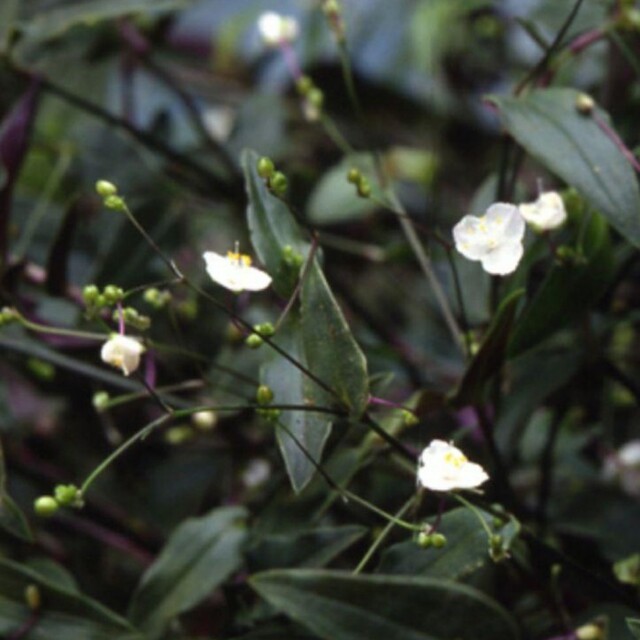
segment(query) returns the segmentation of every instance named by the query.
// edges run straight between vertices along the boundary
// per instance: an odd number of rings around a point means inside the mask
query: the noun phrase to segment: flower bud
[[[168,444],[176,446],[184,443],[192,439],[194,435],[193,429],[186,425],[177,425],[167,430],[164,435],[164,441]]]
[[[281,412],[279,409],[269,408],[262,408],[256,410],[257,414],[264,418],[267,422],[277,422],[277,421],[281,414]]]
[[[93,407],[98,411],[102,411],[107,408],[110,400],[110,396],[108,392],[104,391],[99,391],[93,394],[92,401]]]
[[[369,198],[371,194],[371,187],[369,181],[365,177],[361,177],[361,179],[357,185],[357,191],[358,195],[362,198]]]
[[[424,531],[421,531],[416,538],[416,542],[418,546],[424,549],[431,547],[433,543],[431,535]]]
[[[123,299],[124,293],[122,289],[114,285],[107,285],[103,291],[103,295],[105,300],[107,304],[111,305],[115,304]]]
[[[97,193],[104,198],[111,196],[117,195],[117,187],[112,183],[108,181],[104,180],[97,180],[95,187]]]
[[[584,93],[580,93],[577,97],[575,103],[576,108],[579,113],[586,116],[591,115],[595,106],[594,100],[588,94]]]
[[[313,107],[319,110],[323,108],[322,107],[324,102],[324,93],[319,88],[315,87],[308,92],[307,99]]]
[[[271,189],[276,195],[281,196],[286,192],[288,185],[288,181],[286,177],[282,172],[276,171],[272,176],[269,181],[269,185]]]
[[[446,545],[447,541],[446,537],[442,534],[438,533],[432,533],[431,536],[432,544],[434,548],[438,549],[442,548]]]
[[[82,505],[81,495],[78,488],[75,485],[72,484],[68,485],[57,485],[54,490],[54,495],[55,499],[60,506],[72,506],[77,507]]]
[[[252,349],[256,349],[260,347],[263,343],[263,339],[259,335],[255,334],[250,334],[245,340],[246,346]]]
[[[288,266],[295,269],[299,269],[304,262],[303,256],[289,245],[285,245],[282,250],[281,254],[284,263]]]
[[[36,513],[40,516],[45,517],[49,517],[55,514],[59,507],[58,503],[52,496],[46,495],[37,498],[34,503],[34,509]]]
[[[106,208],[110,209],[120,211],[124,210],[125,206],[124,199],[117,195],[110,195],[104,198],[104,204]]]
[[[418,416],[412,412],[403,408],[402,412],[403,425],[408,427],[417,425],[419,421]]]
[[[20,320],[20,315],[16,309],[9,307],[5,307],[0,310],[0,327],[4,326],[16,321]]]
[[[579,640],[603,640],[605,637],[602,627],[598,625],[593,623],[588,624],[584,625],[575,630],[575,637]]]
[[[170,291],[161,291],[154,287],[145,290],[143,297],[144,301],[156,309],[160,309],[167,305],[171,300],[172,297]]]
[[[262,336],[267,337],[272,337],[275,333],[275,329],[272,323],[266,322],[267,323],[262,323],[254,326],[254,330]]]
[[[84,287],[82,294],[83,299],[86,305],[89,306],[95,304],[96,301],[99,295],[99,288],[95,285],[91,284]]]
[[[263,406],[271,404],[274,398],[274,394],[272,389],[266,385],[260,385],[257,390],[256,395],[257,403]]]
[[[36,611],[40,608],[41,604],[41,594],[39,589],[37,585],[33,584],[28,584],[24,590],[24,598],[27,605],[31,611]]]
[[[357,185],[360,181],[362,177],[360,170],[354,167],[352,167],[348,172],[347,177],[347,181],[352,184]]]
[[[296,84],[296,88],[299,94],[305,97],[314,86],[312,79],[308,75],[303,75],[297,80]]]
[[[267,180],[271,179],[275,171],[275,166],[272,160],[268,157],[261,157],[258,162],[257,167],[258,174],[264,179]]]

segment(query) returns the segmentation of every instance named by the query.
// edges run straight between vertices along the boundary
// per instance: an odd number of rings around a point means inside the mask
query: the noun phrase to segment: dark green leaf
[[[248,554],[251,571],[262,571],[266,569],[296,567],[319,568],[324,566],[365,534],[368,529],[358,526],[352,525],[333,528],[321,528],[290,534],[270,535],[261,540],[249,550]]]
[[[280,421],[286,428],[278,427],[276,431],[278,442],[292,486],[296,492],[302,491],[317,470],[308,457],[319,462],[327,439],[330,433],[332,418],[331,414],[302,410],[289,410],[281,412]],[[331,398],[303,372],[279,354],[272,350],[262,368],[261,376],[263,383],[269,386],[274,394],[274,402],[278,404],[331,406]],[[275,342],[299,363],[308,368],[309,364],[304,348],[300,318],[296,311],[292,311],[278,331]],[[306,453],[300,449],[303,445]]]
[[[33,613],[25,602],[25,590],[30,584],[38,587],[41,599],[41,606],[37,614],[37,622],[26,637],[30,640],[51,640],[55,638],[63,638],[67,640],[143,640],[143,636],[134,630],[127,621],[92,599],[60,586],[57,582],[50,580],[38,572],[8,560],[0,560],[0,637],[6,638],[19,629],[32,617]]]
[[[241,507],[227,507],[217,509],[205,516],[188,520],[176,529],[154,563],[143,576],[130,604],[129,618],[153,637],[157,637],[171,619],[192,607],[202,600],[239,568],[242,562],[241,550],[246,536],[245,521],[248,513]]]
[[[583,115],[576,109],[576,100],[581,93],[573,89],[555,88],[535,91],[523,98],[495,97],[490,98],[499,108],[505,127],[528,152],[567,183],[573,186],[624,236],[636,247],[640,247],[640,194],[636,176],[629,162],[596,121],[609,123],[609,115],[596,107],[592,115]]]
[[[568,326],[587,313],[605,292],[612,278],[614,269],[608,227],[602,217],[594,215],[589,222],[582,249],[585,259],[584,263],[567,263],[554,266],[531,301],[525,308],[514,329],[508,349],[510,358],[533,347],[559,330]]]
[[[640,619],[634,618],[627,618],[626,621],[629,628],[634,638],[640,640]]]
[[[502,366],[506,353],[506,346],[510,336],[518,303],[525,290],[516,290],[505,298],[498,309],[478,351],[468,367],[457,389],[451,397],[451,403],[457,406],[463,406],[481,401],[485,384]]]
[[[433,578],[444,578],[452,580],[465,580],[470,575],[488,563],[492,563],[489,554],[489,544],[486,532],[475,515],[466,508],[458,508],[444,515],[438,530],[447,537],[447,545],[441,549],[422,549],[412,539],[392,546],[383,553],[378,572],[388,574],[424,575]],[[505,548],[509,549],[519,531],[519,524],[514,520],[506,521],[501,528],[493,530],[502,536]],[[493,528],[494,520],[492,515],[484,511],[480,511],[487,524]]]
[[[477,640],[507,640],[519,637],[517,628],[510,615],[493,600],[475,589],[452,582],[423,577],[395,576],[354,576],[344,572],[309,570],[267,571],[250,579],[253,588],[273,606],[326,640]]]
[[[288,266],[283,259],[283,248],[289,247],[306,259],[310,246],[286,204],[270,192],[264,181],[257,172],[257,164],[260,157],[254,150],[244,150],[241,159],[249,203],[247,209],[247,219],[253,246],[259,258],[273,279],[273,288],[283,297],[291,296],[297,281],[299,271]]]
[[[0,443],[0,527],[6,531],[26,541],[32,541],[33,537],[27,520],[22,512],[9,495],[6,490],[6,470],[4,462],[4,456],[1,441]]]
[[[307,361],[313,365],[313,373],[321,380],[328,384],[337,394],[342,404],[352,416],[359,417],[367,406],[369,395],[367,367],[365,356],[354,339],[343,315],[316,260],[313,261],[303,285],[301,296],[302,324],[302,337]]]

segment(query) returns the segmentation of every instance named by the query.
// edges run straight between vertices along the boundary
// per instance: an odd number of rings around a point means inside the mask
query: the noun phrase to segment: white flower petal
[[[490,233],[493,237],[500,239],[504,238],[509,239],[519,240],[524,236],[525,225],[516,206],[509,203],[498,202],[491,205],[487,210],[483,218]]]
[[[139,368],[141,354],[145,351],[144,346],[137,339],[122,335],[115,334],[102,346],[101,353],[101,359],[106,363],[117,368],[120,368],[126,377]]]
[[[482,219],[471,215],[467,215],[460,220],[453,228],[453,233],[456,249],[464,256],[471,260],[479,260],[492,248],[493,244]]]
[[[237,259],[212,252],[205,252],[203,256],[209,276],[217,283],[234,292],[240,292],[244,290],[257,291],[267,288],[273,280],[266,272],[246,264],[243,260],[247,256],[238,256]]]
[[[489,273],[493,275],[506,275],[512,273],[517,267],[523,255],[524,251],[523,246],[521,242],[513,242],[509,241],[497,247],[482,258],[482,267]]]
[[[556,228],[562,225],[566,221],[567,215],[563,200],[557,192],[545,192],[539,196],[537,200],[531,203],[521,204],[519,208],[522,216],[528,223],[540,230],[548,230]]]
[[[454,446],[441,440],[434,440],[422,453],[420,457],[417,475],[418,483],[422,486],[433,491],[449,491],[459,489],[469,489],[478,487],[487,480],[488,476],[481,466],[475,463],[469,462],[462,452]]]
[[[258,29],[264,42],[267,46],[274,47],[286,42],[291,42],[297,38],[299,29],[297,21],[293,18],[281,15],[274,12],[265,12],[258,19]]]

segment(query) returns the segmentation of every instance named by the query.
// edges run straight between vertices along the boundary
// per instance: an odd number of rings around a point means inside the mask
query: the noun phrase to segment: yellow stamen
[[[236,252],[232,251],[228,251],[227,256],[228,260],[240,266],[244,266],[246,267],[251,266],[252,261],[250,256]]]
[[[469,460],[462,454],[457,454],[450,451],[445,454],[444,459],[446,463],[458,468],[462,467]]]

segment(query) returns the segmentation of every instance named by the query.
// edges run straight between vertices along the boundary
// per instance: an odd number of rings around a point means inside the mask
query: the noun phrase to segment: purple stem
[[[280,49],[291,74],[297,82],[303,75],[299,65],[297,56],[294,50],[291,46],[289,42],[283,40],[280,44]]]
[[[117,302],[118,318],[118,323],[119,333],[121,336],[125,336],[125,329],[124,314],[121,302]]]
[[[627,159],[638,173],[640,173],[640,164],[636,158],[613,129],[609,126],[607,122],[594,111],[592,114],[593,119],[607,136]]]

